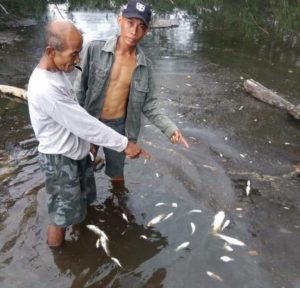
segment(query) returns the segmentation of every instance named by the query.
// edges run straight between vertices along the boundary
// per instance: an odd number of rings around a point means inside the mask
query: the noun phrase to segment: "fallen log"
[[[18,98],[24,101],[27,101],[27,94],[26,90],[17,87],[6,85],[0,85],[0,93],[7,96],[14,97]]]
[[[296,106],[283,98],[274,92],[264,86],[258,82],[257,82],[252,79],[248,79],[244,81],[244,87],[246,91],[248,93],[261,101],[287,111],[290,115],[294,117],[295,119],[300,120],[300,105]]]

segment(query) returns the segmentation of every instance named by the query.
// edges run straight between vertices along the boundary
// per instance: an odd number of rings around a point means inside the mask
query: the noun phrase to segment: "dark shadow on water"
[[[126,202],[126,194],[117,196],[113,194],[101,204],[89,207],[88,215],[84,222],[78,225],[71,227],[67,232],[65,244],[59,250],[52,250],[54,262],[62,274],[72,279],[72,283],[71,287],[162,287],[160,284],[166,274],[165,269],[158,269],[147,279],[139,273],[134,272],[139,266],[159,253],[162,249],[168,245],[167,237],[161,235],[161,234],[135,222],[135,217],[127,207]],[[107,234],[109,238],[109,249],[111,257],[117,258],[120,262],[123,268],[120,268],[104,251],[101,246],[96,248],[97,235],[90,231],[86,227],[89,223],[97,226]],[[127,216],[128,222],[123,218],[122,213]],[[141,238],[142,234],[146,238]]]

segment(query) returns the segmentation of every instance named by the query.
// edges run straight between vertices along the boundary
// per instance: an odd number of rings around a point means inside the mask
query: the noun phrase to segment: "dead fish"
[[[161,214],[155,217],[147,223],[148,228],[149,227],[154,225],[158,223],[164,218],[167,216],[165,214]]]
[[[224,248],[225,250],[229,252],[232,252],[233,250],[233,248],[226,242],[225,241]]]
[[[155,204],[155,207],[162,206],[164,205],[165,207],[167,204],[163,202],[158,202],[160,203]]]
[[[224,262],[229,262],[234,261],[234,259],[227,256],[223,256],[219,258]]]
[[[98,227],[95,225],[90,225],[92,224],[86,226],[86,227],[97,235],[99,236],[103,236],[108,242],[109,239],[107,235],[106,235],[104,231],[103,231]]]
[[[225,216],[225,215],[224,211],[220,211],[214,216],[214,220],[212,224],[211,223],[212,228],[212,232],[215,233],[217,233],[220,229],[224,220]]]
[[[123,268],[120,262],[117,258],[113,257],[111,257],[111,261],[112,259],[119,267]]]
[[[195,213],[202,213],[202,210],[198,209],[193,209],[195,210],[191,210],[187,212],[188,214]]]
[[[194,234],[196,229],[196,225],[192,222],[190,224],[192,232],[191,233],[192,236]]]
[[[155,173],[156,177],[159,178],[160,177],[159,173]]]
[[[230,223],[230,221],[228,218],[224,223],[221,229],[222,232]]]
[[[172,212],[168,214],[167,215],[163,220],[164,221],[171,217],[174,213]]]
[[[246,190],[245,188],[246,194],[246,196],[249,196],[250,194],[250,189],[251,191],[250,184],[250,180],[248,180],[247,183]]]
[[[103,248],[105,252],[109,257],[110,255],[110,253],[108,247],[108,243],[106,239],[102,236],[100,238],[101,245]]]
[[[178,206],[178,204],[174,202],[171,204],[172,207],[177,208]]]
[[[190,244],[190,242],[185,242],[181,244],[174,250],[177,252],[189,246]]]
[[[223,282],[224,281],[220,276],[213,272],[209,271],[206,272],[208,276],[209,276],[213,279]]]
[[[98,238],[96,242],[96,248],[99,248],[100,246],[100,238]]]
[[[128,224],[129,222],[129,221],[125,213],[122,213],[122,217]]]
[[[244,245],[246,244],[241,241],[232,237],[227,236],[222,234],[216,234],[216,236],[220,237],[222,239],[228,243],[228,244],[240,246],[246,246]]]
[[[140,235],[140,238],[147,240],[149,238],[145,235]]]

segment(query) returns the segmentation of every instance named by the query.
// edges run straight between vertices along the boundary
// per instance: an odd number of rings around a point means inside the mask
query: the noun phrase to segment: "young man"
[[[178,129],[159,109],[156,96],[154,94],[154,83],[152,75],[150,60],[144,54],[138,44],[148,32],[151,18],[151,12],[150,7],[141,1],[132,0],[127,3],[126,7],[118,18],[118,23],[120,30],[119,36],[113,38],[107,41],[94,41],[88,44],[82,63],[82,73],[79,74],[75,82],[75,92],[79,102],[90,114],[122,134],[127,136],[130,140],[136,142],[140,131],[142,113],[170,139],[172,143],[182,143],[187,147],[189,146]],[[104,148],[106,163],[106,174],[111,177],[113,181],[117,181],[124,182],[124,155],[115,151]]]
[[[128,158],[135,158],[141,154],[148,156],[138,145],[130,142],[126,138],[88,114],[73,97],[72,86],[65,74],[74,70],[75,65],[80,62],[79,54],[82,47],[82,36],[78,29],[69,21],[56,21],[48,24],[46,46],[42,58],[30,77],[27,96],[31,121],[38,143],[40,168],[45,172],[48,210],[50,221],[48,229],[48,245],[52,247],[60,246],[64,240],[65,230],[67,226],[81,222],[86,216],[87,205],[95,199],[96,192],[91,160],[89,156],[90,143],[101,145],[119,152],[124,151]]]

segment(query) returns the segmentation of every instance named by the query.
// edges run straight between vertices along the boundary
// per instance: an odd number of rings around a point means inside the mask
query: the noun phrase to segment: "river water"
[[[21,149],[17,142],[33,137],[26,104],[0,98],[1,133],[0,156],[0,286],[4,288],[17,287],[168,287],[228,287],[267,288],[300,287],[300,249],[298,244],[300,239],[299,186],[300,140],[299,124],[283,112],[259,102],[243,91],[243,79],[252,78],[277,91],[294,103],[299,102],[300,57],[292,51],[278,49],[271,45],[259,46],[254,45],[243,46],[225,41],[225,36],[212,29],[205,29],[179,11],[172,16],[179,20],[179,27],[170,29],[154,29],[146,36],[143,47],[153,62],[157,89],[162,109],[182,130],[191,145],[190,149],[171,145],[165,137],[144,118],[140,144],[153,155],[152,160],[146,162],[142,159],[130,161],[126,164],[126,186],[129,191],[125,200],[112,197],[110,182],[102,170],[96,172],[98,195],[97,202],[92,206],[85,222],[67,230],[67,241],[60,250],[51,251],[46,244],[47,219],[45,189],[37,161],[37,149]],[[0,51],[0,84],[25,87],[32,70],[37,63],[42,50],[42,24],[12,29],[17,41],[3,45]],[[117,32],[116,13],[80,10],[69,14],[62,4],[60,8],[64,16],[72,19],[84,33],[85,42],[95,39],[103,39]],[[225,241],[210,232],[215,213],[222,210],[231,223],[221,233],[244,242],[245,246],[230,245],[233,251],[229,251]],[[121,268],[99,248],[95,246],[97,237],[86,228],[86,224],[96,224],[109,235],[110,254],[121,262]],[[146,225],[153,218],[162,213],[170,217],[152,227]],[[48,5],[48,19],[59,16],[55,6]],[[251,184],[250,196],[246,196],[245,191],[248,179]],[[177,246],[189,241],[187,248],[176,251]],[[221,256],[229,256],[232,261],[222,262]],[[129,224],[123,219],[122,212],[128,216]]]

